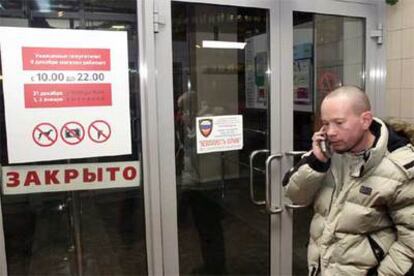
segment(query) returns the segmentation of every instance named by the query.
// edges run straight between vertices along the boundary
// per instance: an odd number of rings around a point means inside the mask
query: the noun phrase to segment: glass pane
[[[20,0],[0,0],[0,11],[7,10],[18,10],[22,8],[22,1]]]
[[[364,88],[365,84],[365,32],[365,20],[357,18],[298,12],[294,12],[293,21],[294,61],[294,70],[293,74],[294,82],[294,150],[305,151],[310,150],[312,142],[311,138],[314,131],[320,128],[319,106],[321,101],[325,95],[337,87],[343,85],[354,85]],[[307,246],[309,238],[309,226],[312,215],[311,208],[294,210],[293,231],[293,275],[307,275]]]
[[[264,275],[269,274],[269,217],[262,209],[251,202],[249,196],[249,155],[255,150],[268,148],[269,139],[268,100],[269,93],[268,66],[269,50],[268,11],[261,9],[173,2],[172,8],[173,69],[174,75],[176,170],[178,213],[179,257],[181,274],[223,274],[234,275],[245,274]],[[243,133],[243,145],[241,150],[227,150],[226,146],[220,147],[207,154],[196,148],[202,145],[203,138],[196,138],[204,132],[206,140],[214,142],[214,138],[208,138],[223,115],[242,116],[243,123],[239,130]],[[254,162],[255,197],[259,200],[263,200],[264,172],[263,168],[266,155],[262,153]],[[221,137],[225,139],[232,135],[225,131]],[[205,118],[203,126],[197,118]],[[209,126],[208,119],[215,123]]]
[[[100,0],[85,0],[85,10],[91,12],[101,12],[122,13],[127,13],[134,14],[136,9],[136,1],[130,1],[108,0],[102,1]]]
[[[76,0],[31,0],[27,1],[21,1],[23,2],[27,2],[22,4],[24,5],[28,5],[30,10],[32,11],[36,11],[46,13],[50,12],[69,11],[76,12],[80,10],[82,1]]]
[[[147,275],[146,239],[144,210],[143,183],[138,187],[64,192],[12,195],[1,195],[1,199],[8,271],[9,275],[82,275]],[[136,18],[136,0],[120,1],[131,9],[119,10],[115,0],[110,3],[106,1],[106,10],[110,15],[101,14],[99,19],[85,17],[91,14],[82,12],[82,1],[74,0],[72,1],[36,1],[47,3],[52,10],[62,10],[81,11],[72,18],[65,16],[58,18],[55,14],[52,18],[48,10],[42,10],[34,6],[35,1],[12,1],[15,5],[20,6],[29,11],[37,11],[36,17],[15,18],[11,16],[0,18],[0,26],[18,26],[50,28],[127,31],[128,41],[128,51],[130,103],[132,154],[126,155],[63,160],[57,161],[28,163],[24,165],[34,165],[40,170],[44,165],[59,164],[82,164],[140,160],[141,146],[139,91],[136,20],[130,22],[129,18]],[[3,86],[0,77],[0,154],[2,166],[8,166],[8,157],[6,135]],[[93,8],[94,3],[90,2],[88,7]],[[111,20],[115,13],[117,20]],[[126,21],[119,20],[124,16]]]
[[[364,89],[364,76],[365,68],[364,64],[365,50],[365,31],[364,33],[365,20],[358,18],[344,17],[325,15],[314,15],[315,33],[315,40],[316,44],[315,51],[317,102],[319,104],[324,96],[335,88],[342,85],[354,85]]]

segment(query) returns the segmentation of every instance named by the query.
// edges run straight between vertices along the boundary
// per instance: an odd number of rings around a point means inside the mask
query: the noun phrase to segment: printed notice
[[[129,161],[125,162],[96,163],[54,165],[38,166],[7,166],[2,168],[2,186],[3,194],[22,194],[48,192],[55,192],[81,190],[103,189],[112,188],[135,187],[140,186],[140,165],[139,161]]]
[[[243,149],[243,120],[242,115],[228,115],[226,116],[196,117],[196,123],[197,153],[200,154],[205,153],[229,151]]]
[[[109,83],[102,84],[96,83],[90,83],[86,84],[24,84],[25,108],[42,108],[47,107],[49,108],[89,106],[111,106],[112,102],[111,89],[111,84]]]
[[[40,47],[22,47],[23,66],[23,70],[76,70],[74,71],[82,70],[105,71],[110,71],[110,49],[78,48],[62,48]]]
[[[3,85],[5,109],[8,156],[10,164],[54,160],[107,156],[123,155],[132,153],[129,101],[128,48],[126,32],[24,28],[0,27],[1,60],[3,72]]]

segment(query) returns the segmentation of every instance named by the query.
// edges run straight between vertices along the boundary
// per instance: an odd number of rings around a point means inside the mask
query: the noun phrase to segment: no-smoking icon
[[[34,142],[38,145],[42,147],[47,147],[51,146],[56,142],[58,137],[58,133],[56,127],[49,123],[44,122],[35,126],[32,132],[32,137]]]
[[[89,138],[93,141],[97,143],[103,143],[105,142],[110,138],[111,134],[111,128],[109,124],[105,121],[101,120],[96,120],[90,124],[88,128],[88,132]]]

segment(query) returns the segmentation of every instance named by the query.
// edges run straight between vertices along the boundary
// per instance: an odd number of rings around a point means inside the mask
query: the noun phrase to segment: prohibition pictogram
[[[62,140],[66,143],[70,145],[74,145],[78,144],[84,139],[85,133],[84,128],[80,123],[72,121],[73,122],[68,122],[64,124],[61,130],[61,134]]]
[[[322,72],[319,77],[318,84],[318,89],[322,91],[330,92],[332,91],[340,85],[338,77],[336,73],[329,71],[325,71],[327,72]]]
[[[105,121],[101,120],[96,120],[89,125],[88,130],[88,134],[91,140],[97,143],[103,143],[107,141],[110,138],[111,134],[111,128],[109,124]]]
[[[38,145],[42,147],[47,147],[51,146],[56,142],[58,137],[58,133],[56,127],[49,123],[44,122],[35,126],[32,132],[32,137],[34,142]]]

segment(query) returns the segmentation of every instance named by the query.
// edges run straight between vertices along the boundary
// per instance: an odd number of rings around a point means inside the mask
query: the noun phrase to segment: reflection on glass
[[[79,0],[30,0],[32,1],[27,1],[31,10],[34,11],[45,13],[60,11],[71,11],[75,12],[80,10],[80,5]]]
[[[134,14],[136,11],[136,1],[130,1],[108,0],[102,1],[100,0],[85,0],[85,10],[89,12],[109,12],[113,13],[130,14]]]
[[[319,108],[321,101],[325,95],[337,87],[343,85],[355,85],[364,88],[365,60],[365,20],[358,18],[326,15],[298,12],[294,12],[293,19],[294,64],[293,68],[294,88],[293,94],[294,104],[294,150],[306,151],[311,148],[311,138],[314,131],[320,128]],[[308,208],[294,211],[293,240],[293,275],[307,275],[307,245],[309,237],[309,225],[312,215],[312,210]]]
[[[8,272],[11,275],[147,275],[146,237],[145,230],[143,182],[139,188],[126,188],[68,192],[28,194],[24,195],[2,195],[1,200]],[[88,17],[87,13],[73,14],[73,18],[66,16],[60,18],[54,14],[48,14],[48,11],[82,11],[82,1],[77,0],[67,1],[16,1],[7,2],[8,7],[23,7],[29,11],[37,12],[36,17],[16,18],[9,16],[0,22],[5,26],[22,26],[24,22],[28,22],[25,26],[49,28],[79,29],[120,30],[128,32],[130,101],[133,153],[129,155],[108,157],[90,158],[48,162],[30,163],[36,165],[70,163],[91,163],[139,160],[141,146],[137,51],[137,38],[136,21],[104,20],[105,14],[101,14],[100,21]],[[89,8],[96,4],[101,11],[111,11],[105,18],[110,18],[118,11],[117,18],[136,18],[136,1],[122,1],[88,2]],[[3,97],[0,97],[0,149],[1,165],[8,166]],[[5,1],[0,0],[0,4],[6,8]],[[128,9],[119,9],[119,6],[128,6]],[[2,85],[0,81],[0,91],[3,95]],[[112,28],[123,25],[122,29]],[[105,10],[101,9],[104,4]]]
[[[11,10],[20,10],[22,7],[22,1],[20,0],[0,0],[0,11]]]
[[[116,18],[119,15],[134,15],[136,12],[136,1],[124,0],[120,1],[114,0],[107,0],[103,1],[97,0],[29,0],[25,1],[21,0],[0,0],[0,13],[4,10],[3,16],[7,17],[11,16],[6,11],[18,12],[20,11],[23,17],[29,11],[35,14],[35,18],[40,13],[46,13],[58,17],[67,17],[67,13],[79,12],[94,13],[101,15],[109,14]],[[71,15],[80,19],[80,15],[73,14]]]
[[[357,18],[322,15],[314,15],[315,32],[316,82],[317,95],[317,104],[321,101],[324,96],[335,88],[342,85],[355,85],[364,89],[365,84],[364,79],[365,65],[364,67],[365,43],[364,20]]]
[[[179,247],[180,273],[184,275],[190,274],[203,275],[233,275],[244,274],[265,275],[269,273],[269,231],[268,216],[249,201],[249,154],[255,150],[268,148],[268,104],[269,88],[267,76],[269,52],[268,27],[268,11],[260,9],[172,2],[172,20],[175,128]],[[197,154],[196,143],[196,132],[200,130],[195,118],[243,114],[243,125],[244,145],[241,151],[220,151],[202,154]],[[263,166],[258,164],[265,164],[263,160],[256,160],[255,183],[259,186],[255,192],[257,197],[263,198]]]

